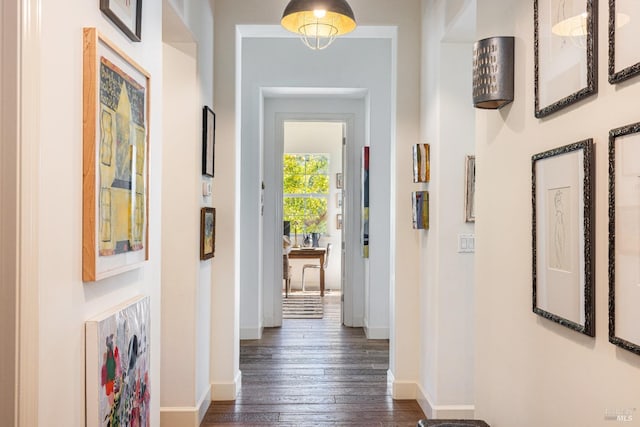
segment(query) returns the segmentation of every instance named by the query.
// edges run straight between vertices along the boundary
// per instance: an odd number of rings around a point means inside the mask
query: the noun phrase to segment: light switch
[[[458,234],[458,253],[471,253],[475,252],[475,234]]]

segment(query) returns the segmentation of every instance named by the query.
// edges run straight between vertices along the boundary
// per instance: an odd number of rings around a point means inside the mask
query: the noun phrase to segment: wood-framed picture
[[[339,172],[340,173],[336,173],[336,189],[343,189],[343,184],[344,186],[343,179],[343,173]]]
[[[104,37],[94,28],[84,28],[83,67],[83,252],[82,275],[84,281],[95,281],[139,267],[148,257],[149,172],[148,168],[150,99],[150,74],[109,40]]]
[[[208,207],[204,207],[201,209],[200,256],[200,260],[206,260],[214,257],[215,247],[215,236],[216,216],[216,212],[215,208]]]
[[[640,18],[640,4],[634,0],[609,0],[609,52],[608,75],[609,82],[612,84],[618,83],[640,74],[640,54],[637,48],[637,42],[640,38],[640,27],[636,24]]]
[[[141,41],[142,2],[142,0],[100,0],[100,10],[123,32],[133,41],[137,42]]]
[[[215,113],[207,106],[203,106],[203,138],[202,161],[202,174],[210,177],[214,177],[215,159],[215,134],[216,118]]]
[[[465,158],[465,196],[464,200],[465,222],[475,222],[475,155],[467,155]]]
[[[340,214],[336,214],[336,228],[337,230],[341,230],[343,227],[343,215],[339,213]]]
[[[640,164],[638,160],[640,153],[640,123],[611,130],[609,136],[609,341],[614,344],[633,353],[640,355],[640,312],[637,308],[640,303],[640,233]]]
[[[597,92],[597,0],[534,0],[535,100],[535,117],[540,118],[545,117],[579,101]]]
[[[413,183],[430,182],[430,148],[429,144],[415,144],[413,147]]]
[[[594,223],[593,149],[593,141],[589,139],[537,154],[532,157],[532,192],[533,290],[533,311],[538,315],[589,336],[595,336],[594,269],[595,260],[593,230]]]

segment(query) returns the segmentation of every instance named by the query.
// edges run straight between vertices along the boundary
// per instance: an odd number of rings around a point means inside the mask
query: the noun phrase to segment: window
[[[285,153],[283,161],[283,191],[284,195],[283,204],[283,220],[291,222],[291,227],[295,233],[325,233],[327,228],[327,211],[329,191],[329,158],[328,154],[311,153],[307,154],[299,154]]]

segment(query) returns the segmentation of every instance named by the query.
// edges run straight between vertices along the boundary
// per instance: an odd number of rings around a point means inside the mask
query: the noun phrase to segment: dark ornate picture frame
[[[594,233],[593,139],[589,139],[537,154],[532,157],[532,253],[533,311],[540,316],[589,336],[595,336],[595,273]],[[583,322],[571,318],[560,311],[571,312],[580,317]],[[574,293],[578,300],[564,301]]]
[[[203,137],[202,160],[202,174],[210,177],[214,177],[215,165],[215,136],[216,118],[215,113],[207,106],[203,106],[203,132],[202,139]]]
[[[111,6],[112,0],[100,0],[100,10],[123,32],[134,42],[141,42],[141,36],[142,6],[142,0],[130,0],[136,4],[132,5],[132,10],[134,14],[133,21],[134,26],[132,26],[124,21],[122,16],[116,9]]]
[[[586,36],[562,36],[553,34],[551,28],[553,23],[542,21],[552,14],[546,13],[540,13],[540,2],[547,8],[551,8],[552,4],[561,7],[564,0],[534,0],[534,35],[535,111],[535,117],[542,118],[550,115],[587,97],[597,93],[597,0],[584,0],[586,15]],[[540,71],[559,62],[542,56],[541,45],[548,41],[555,44],[551,47],[558,50],[561,45],[569,46],[584,42],[584,46],[580,46],[586,56],[586,85],[571,93],[562,94],[552,98],[557,99],[542,106],[541,93],[550,89],[541,80]],[[542,27],[548,30],[543,32]],[[565,86],[559,83],[559,87]]]
[[[622,82],[635,76],[640,74],[640,54],[635,58],[636,62],[622,69],[616,70],[616,43],[617,37],[621,37],[620,33],[624,33],[624,30],[616,32],[616,26],[621,29],[630,21],[635,22],[640,16],[629,17],[625,12],[629,11],[625,9],[616,11],[616,4],[620,0],[609,0],[609,24],[608,22],[609,46],[608,79],[609,83],[614,84]],[[627,40],[627,43],[637,44],[637,38]],[[619,18],[629,20],[625,23],[619,22]]]
[[[637,243],[638,232],[634,233],[637,228],[634,213],[640,212],[640,206],[634,205],[619,204],[621,212],[616,213],[616,184],[620,185],[621,194],[638,196],[638,192],[629,192],[637,186],[638,175],[635,170],[627,170],[618,163],[616,146],[619,138],[636,136],[638,140],[633,142],[640,148],[640,122],[630,125],[611,130],[609,134],[609,266],[608,270],[609,282],[609,342],[636,354],[640,355],[640,342],[632,342],[631,337],[622,337],[620,331],[620,322],[626,322],[625,328],[637,330],[637,322],[624,318],[625,311],[637,311],[636,309],[616,310],[616,294],[624,300],[631,300],[628,290],[637,286],[636,282],[630,284],[628,278],[625,283],[622,278],[616,275],[616,267],[628,267],[630,262],[636,262],[630,267],[635,268],[640,267],[640,260],[635,252],[640,251],[640,245],[633,243],[634,237]],[[630,156],[629,152],[625,150],[625,159],[630,159],[633,167],[638,163],[637,158]],[[618,179],[622,179],[625,175],[629,177],[630,185],[624,186]],[[616,253],[616,239],[617,235],[625,241],[620,242],[620,247]],[[619,220],[621,233],[616,235],[616,224]],[[626,214],[631,211],[630,219]],[[622,157],[622,150],[618,154]],[[617,252],[620,256],[616,257]]]
[[[214,257],[215,249],[216,209],[209,207],[203,207],[201,210],[200,244],[200,260],[206,260]]]

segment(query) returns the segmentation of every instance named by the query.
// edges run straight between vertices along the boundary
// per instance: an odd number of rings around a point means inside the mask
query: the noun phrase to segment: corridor
[[[242,388],[236,402],[213,402],[201,426],[234,426],[263,425],[298,426],[414,426],[424,415],[416,401],[393,401],[387,379],[389,340],[367,340],[361,328],[348,328],[340,326],[340,294],[328,294],[324,299],[324,315],[322,319],[285,319],[282,328],[265,329],[262,340],[241,342],[240,367],[242,374]]]

